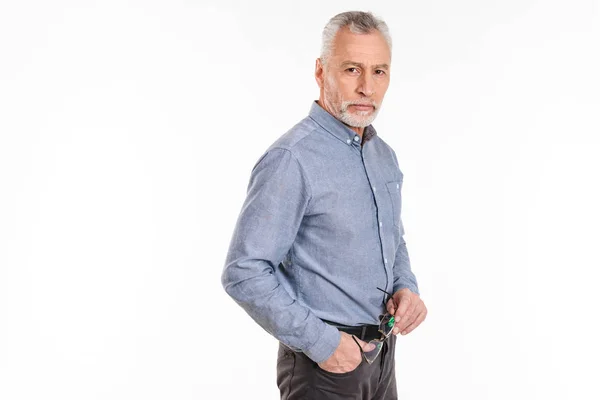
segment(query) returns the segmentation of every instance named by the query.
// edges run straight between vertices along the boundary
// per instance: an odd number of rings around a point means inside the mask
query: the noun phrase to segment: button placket
[[[383,222],[380,216],[376,216],[376,222],[378,226],[381,254],[384,268],[386,275],[386,288],[389,281],[390,277],[392,273],[389,266],[388,261],[386,247],[387,240],[385,239],[386,235],[383,228]],[[375,203],[375,206],[378,211],[378,215],[381,211],[379,203],[379,193],[376,185],[370,185],[373,193],[373,199]],[[364,149],[365,148],[360,148],[365,172],[367,175],[367,179],[371,180],[369,176]],[[360,140],[359,136],[355,136],[354,139],[356,141]]]

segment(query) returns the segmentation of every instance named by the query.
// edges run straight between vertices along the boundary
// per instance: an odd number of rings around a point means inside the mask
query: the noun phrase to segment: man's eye
[[[376,74],[379,75],[385,75],[385,71],[383,70],[376,70]]]
[[[353,67],[351,67],[347,69],[347,71],[352,73],[357,72],[357,68]]]

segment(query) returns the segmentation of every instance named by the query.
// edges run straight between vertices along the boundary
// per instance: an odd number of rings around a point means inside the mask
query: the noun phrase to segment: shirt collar
[[[309,116],[312,119],[323,128],[340,140],[348,145],[351,145],[361,139],[355,139],[355,137],[359,137],[355,132],[328,112],[319,105],[316,100],[312,103]],[[363,135],[363,144],[376,135],[376,132],[372,125],[368,125],[364,130]]]

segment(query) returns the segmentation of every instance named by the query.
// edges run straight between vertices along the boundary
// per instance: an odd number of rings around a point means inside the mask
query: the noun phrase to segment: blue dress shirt
[[[401,189],[403,178],[394,151],[377,134],[371,124],[365,128],[362,143],[359,136],[313,101],[309,115],[276,140],[259,159],[252,170],[246,197],[235,227],[222,276],[222,284],[229,295],[263,328],[288,347],[303,352],[315,362],[322,362],[332,355],[341,340],[339,331],[322,320],[347,325],[378,324],[379,315],[385,312],[384,295],[377,287],[392,293],[405,287],[419,294],[416,278],[411,270],[401,218]]]

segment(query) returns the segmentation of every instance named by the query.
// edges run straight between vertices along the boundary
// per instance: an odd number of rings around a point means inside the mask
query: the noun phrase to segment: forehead
[[[339,30],[334,39],[332,57],[338,62],[343,62],[349,60],[366,64],[390,64],[391,55],[389,47],[384,37],[379,31],[375,30],[367,34],[354,34],[347,26]]]

